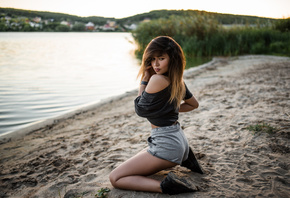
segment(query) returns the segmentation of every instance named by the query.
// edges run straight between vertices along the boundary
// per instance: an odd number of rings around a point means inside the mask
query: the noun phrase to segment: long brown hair
[[[154,54],[158,53],[161,55],[165,53],[170,57],[167,75],[171,83],[171,96],[168,102],[175,102],[176,107],[180,108],[179,107],[182,100],[185,94],[185,86],[183,80],[183,72],[185,68],[186,63],[184,54],[182,49],[178,43],[172,38],[167,36],[160,36],[153,39],[147,46],[145,50],[143,55],[141,67],[138,74],[138,78],[140,75],[142,80],[143,79],[147,67],[151,65],[151,61]]]

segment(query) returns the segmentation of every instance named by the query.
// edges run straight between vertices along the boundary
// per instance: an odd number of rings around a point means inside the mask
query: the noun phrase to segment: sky
[[[155,10],[165,9],[172,10],[189,10],[187,9],[196,10],[202,10],[210,12],[256,16],[272,18],[290,18],[290,0],[142,0],[144,1],[136,0],[62,0],[0,0],[0,7],[7,7],[19,9],[45,11],[56,12],[82,16],[99,16],[106,17],[123,18]]]

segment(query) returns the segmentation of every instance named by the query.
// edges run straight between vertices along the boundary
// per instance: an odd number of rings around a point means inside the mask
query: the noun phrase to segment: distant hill
[[[109,20],[116,20],[113,18],[108,18],[95,16],[89,17],[83,17],[61,13],[48,12],[40,11],[25,10],[9,8],[0,8],[0,17],[3,16],[8,16],[12,18],[21,17],[25,17],[29,18],[40,17],[44,20],[47,20],[54,19],[55,22],[68,21],[76,21],[85,23],[92,22],[95,24],[103,25],[104,24]]]
[[[168,18],[172,15],[183,16],[187,16],[202,15],[211,17],[218,21],[219,23],[224,24],[256,24],[257,22],[262,24],[272,22],[278,19],[267,18],[254,16],[240,15],[226,14],[210,12],[195,10],[155,10],[147,13],[138,14],[133,16],[120,19],[118,19],[119,24],[120,23],[124,23],[133,22],[137,23],[144,20],[148,18],[149,19]]]
[[[99,25],[103,25],[109,20],[113,20],[120,24],[127,24],[138,23],[146,19],[168,18],[172,15],[184,16],[201,15],[206,15],[216,19],[219,23],[224,24],[253,24],[257,22],[261,24],[275,21],[277,19],[258,17],[254,16],[240,15],[226,14],[210,12],[194,10],[157,10],[151,11],[147,13],[138,14],[133,16],[126,17],[121,19],[101,17],[102,16],[97,16],[83,17],[61,13],[39,11],[25,10],[9,8],[0,8],[0,17],[7,16],[14,18],[19,17],[28,17],[26,18],[40,17],[44,20],[55,19],[53,20],[57,22],[64,21],[70,21],[74,22],[76,21],[85,23],[92,22]]]

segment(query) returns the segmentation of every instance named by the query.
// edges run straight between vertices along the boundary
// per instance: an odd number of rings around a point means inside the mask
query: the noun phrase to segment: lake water
[[[98,102],[103,99],[130,91],[138,87],[138,82],[136,78],[140,64],[133,54],[134,48],[133,39],[130,33],[0,33],[0,135],[5,133],[14,131],[35,122],[60,115],[78,108],[85,105]]]

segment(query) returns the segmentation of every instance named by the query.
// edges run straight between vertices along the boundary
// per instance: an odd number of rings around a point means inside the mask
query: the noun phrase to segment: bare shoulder
[[[164,89],[168,86],[169,86],[170,82],[168,78],[166,76],[162,75],[154,74],[150,79],[147,86],[145,90],[148,93],[156,93]]]

